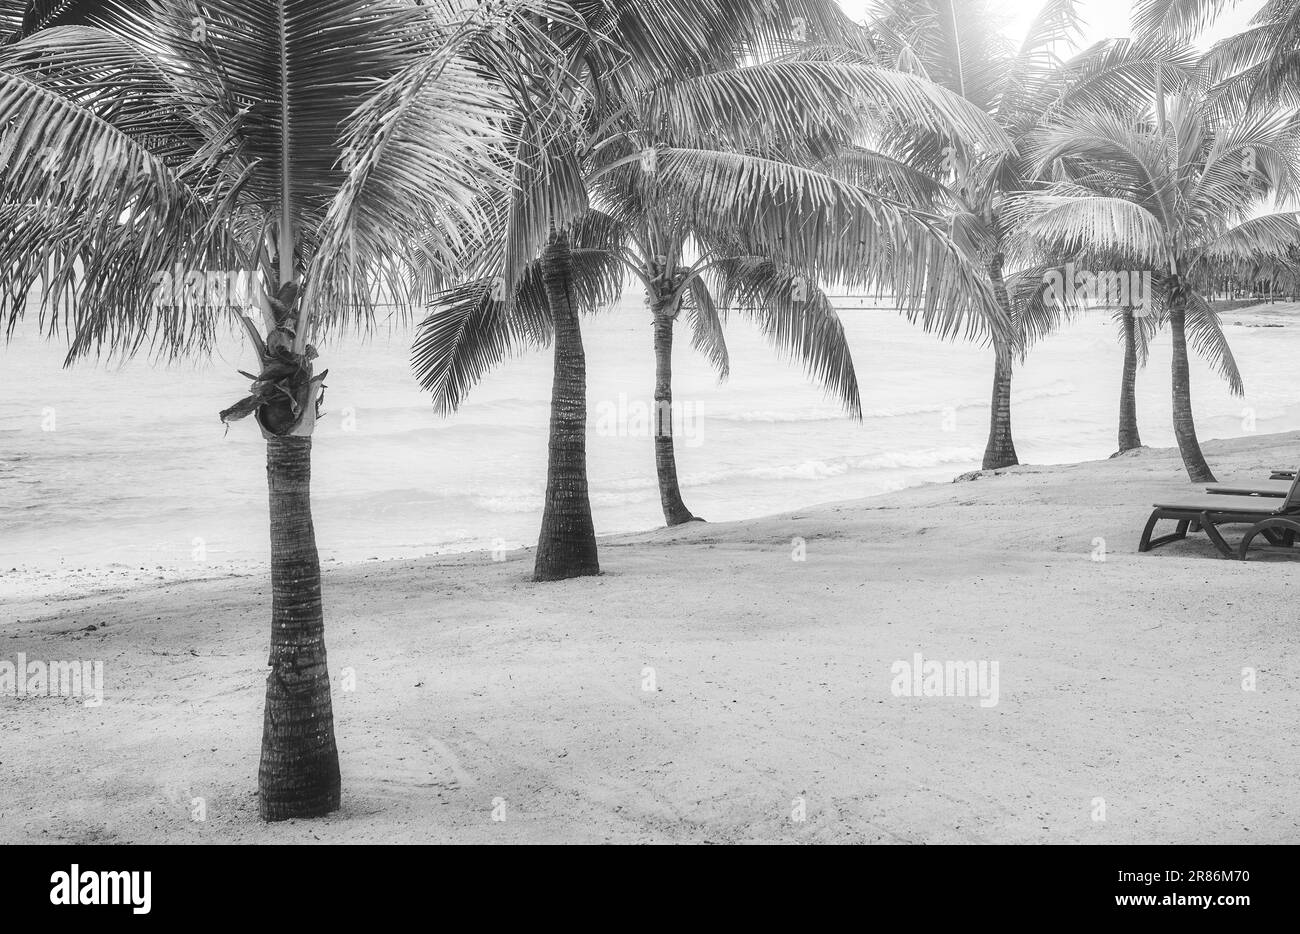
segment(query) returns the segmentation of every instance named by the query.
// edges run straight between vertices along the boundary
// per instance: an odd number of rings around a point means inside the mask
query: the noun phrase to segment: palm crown
[[[1073,176],[1026,198],[1019,208],[1024,238],[1053,256],[1076,256],[1081,264],[1151,270],[1155,301],[1163,307],[1177,298],[1187,316],[1189,342],[1215,364],[1238,392],[1242,381],[1207,296],[1223,278],[1277,277],[1292,267],[1288,252],[1300,233],[1294,213],[1254,215],[1266,194],[1287,197],[1295,187],[1299,137],[1295,119],[1284,114],[1265,115],[1246,121],[1228,121],[1209,98],[1191,95],[1173,97],[1166,108],[1166,132],[1160,133],[1148,108],[1127,115],[1111,111],[1073,113],[1068,124],[1052,123],[1035,141],[1032,155],[1040,168],[1063,160]]]
[[[75,353],[100,340],[115,345],[147,334],[180,352],[207,342],[225,309],[187,301],[161,315],[151,300],[154,274],[174,268],[258,270],[271,282],[305,282],[296,349],[301,353],[309,330],[367,321],[382,282],[387,300],[404,306],[410,294],[395,265],[418,254],[423,275],[444,275],[463,237],[486,221],[475,201],[483,181],[500,172],[506,138],[499,118],[507,97],[464,57],[495,28],[528,34],[527,4],[512,5],[496,18],[457,14],[456,4],[260,2],[205,2],[201,16],[180,0],[109,0],[96,6],[90,25],[48,28],[0,51],[0,120],[8,166],[0,186],[5,208],[24,222],[5,242],[0,259],[16,295],[40,281],[45,306],[58,308],[76,334]],[[391,105],[383,126],[348,121],[380,80],[419,68],[429,73],[416,95]]]
[[[470,386],[512,349],[549,335],[537,256],[551,221],[571,224],[578,285],[586,308],[605,303],[620,292],[625,276],[639,278],[651,301],[689,311],[696,344],[725,372],[720,316],[734,303],[753,313],[778,346],[793,352],[854,411],[859,407],[847,349],[829,354],[820,332],[838,333],[840,327],[820,287],[831,283],[890,290],[929,325],[944,332],[986,333],[1001,326],[999,310],[965,255],[953,247],[939,218],[916,209],[905,194],[853,172],[853,143],[876,118],[901,115],[934,133],[960,134],[976,145],[998,150],[1006,142],[985,115],[955,95],[922,79],[861,62],[806,61],[789,54],[777,60],[741,61],[732,52],[726,61],[702,62],[695,75],[651,74],[614,94],[575,93],[582,105],[565,127],[574,160],[561,172],[553,141],[546,172],[523,163],[529,182],[545,177],[551,192],[523,204],[519,185],[501,190],[497,210],[505,234],[482,249],[479,274],[443,294],[416,339],[416,371],[441,409],[454,409]],[[533,253],[513,279],[511,254]],[[557,217],[556,202],[569,206],[569,214]]]

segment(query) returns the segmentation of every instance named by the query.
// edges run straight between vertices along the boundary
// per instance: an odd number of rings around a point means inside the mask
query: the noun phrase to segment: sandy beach
[[[324,820],[259,823],[255,795],[270,599],[260,574],[9,603],[0,610],[0,658],[103,660],[104,704],[90,709],[78,698],[0,697],[0,842],[498,842],[1275,843],[1300,839],[1300,758],[1291,742],[1300,705],[1297,564],[1267,555],[1243,564],[1218,558],[1202,536],[1140,556],[1134,549],[1152,499],[1189,488],[1174,450],[1145,450],[1123,458],[1066,466],[1032,467],[744,522],[705,524],[601,539],[602,577],[533,585],[530,551],[325,568],[326,621],[344,791],[342,810]],[[931,659],[998,661],[1001,687],[995,706],[971,697],[895,697],[890,666],[919,652]],[[1220,478],[1266,476],[1269,468],[1296,466],[1300,433],[1204,444]],[[1242,690],[1244,668],[1257,671],[1256,691]]]

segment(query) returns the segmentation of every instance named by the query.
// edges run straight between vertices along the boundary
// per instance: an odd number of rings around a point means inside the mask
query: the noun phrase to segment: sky
[[[1082,48],[1102,39],[1130,36],[1129,22],[1130,0],[1081,0],[1080,6],[1086,23]],[[1220,16],[1203,38],[1203,44],[1208,45],[1220,38],[1230,35],[1243,29],[1250,18],[1263,4],[1263,0],[1244,0]],[[996,6],[1001,7],[1008,12],[1007,35],[1018,43],[1042,4],[1036,0],[994,0]],[[871,0],[840,0],[842,8],[854,19],[864,18]]]

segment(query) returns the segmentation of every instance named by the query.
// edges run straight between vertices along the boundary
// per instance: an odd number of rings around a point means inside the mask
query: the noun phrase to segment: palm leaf
[[[1165,36],[1181,41],[1187,41],[1197,37],[1215,18],[1224,9],[1235,5],[1239,0],[1134,0],[1131,17],[1131,24],[1137,36]]]
[[[1244,384],[1234,356],[1221,326],[1218,314],[1200,293],[1190,293],[1185,312],[1185,330],[1188,346],[1211,366],[1221,378],[1228,382],[1230,390],[1236,396],[1244,395]]]
[[[825,293],[807,274],[774,262],[764,257],[731,257],[720,261],[710,269],[720,282],[718,302],[754,322],[773,346],[803,364],[807,373],[838,399],[853,418],[861,418],[861,403],[855,370],[842,323]]]
[[[964,139],[969,145],[1002,150],[1010,146],[1001,130],[982,110],[943,87],[922,78],[869,65],[811,61],[777,61],[732,68],[667,82],[655,90],[648,107],[647,123],[666,120],[684,144],[721,134],[744,145],[755,138],[796,139],[813,135],[834,134],[847,142],[863,131],[866,120],[882,113],[930,131]]]
[[[653,183],[698,232],[715,243],[734,239],[751,255],[767,255],[790,267],[807,270],[817,281],[889,291],[899,308],[907,308],[929,328],[947,337],[963,331],[972,336],[995,332],[1008,326],[979,267],[955,247],[935,219],[813,170],[740,154],[701,150],[664,149],[658,159]]]
[[[686,305],[692,336],[692,347],[703,354],[718,373],[719,381],[725,381],[729,375],[729,354],[725,338],[723,317],[704,278],[698,275],[691,277]]]
[[[540,260],[528,264],[508,297],[502,276],[486,277],[456,285],[435,297],[429,315],[419,324],[412,352],[412,364],[420,385],[430,392],[435,408],[443,415],[455,411],[473,386],[508,356],[548,344],[553,331]],[[590,311],[613,302],[622,290],[625,266],[617,247],[618,226],[605,216],[581,217],[571,228],[573,275],[572,284],[579,308]]]

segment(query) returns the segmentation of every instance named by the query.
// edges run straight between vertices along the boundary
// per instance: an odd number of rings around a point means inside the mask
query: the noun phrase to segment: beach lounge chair
[[[1218,482],[1206,484],[1205,488],[1207,493],[1230,495],[1249,495],[1271,497],[1285,497],[1289,491],[1294,478],[1278,479],[1235,481]]]
[[[1232,524],[1250,524],[1250,528],[1235,551],[1235,556],[1244,559],[1251,540],[1261,534],[1273,545],[1291,547],[1300,528],[1300,476],[1296,476],[1283,497],[1252,495],[1234,495],[1223,493],[1202,493],[1176,497],[1157,503],[1143,531],[1138,551],[1144,552],[1176,540],[1186,538],[1188,531],[1204,531],[1219,552],[1225,557],[1234,557],[1234,552],[1217,527]],[[1177,521],[1175,532],[1153,539],[1152,534],[1157,522],[1165,519]]]

